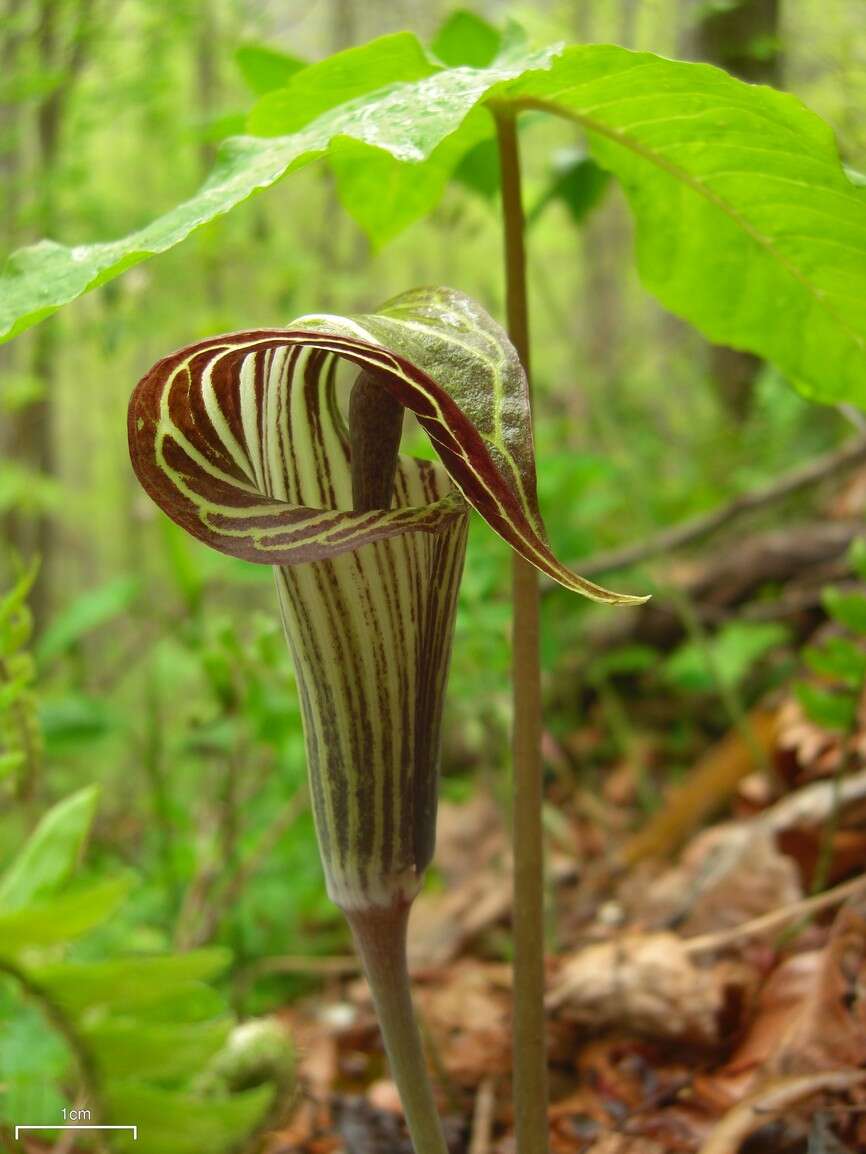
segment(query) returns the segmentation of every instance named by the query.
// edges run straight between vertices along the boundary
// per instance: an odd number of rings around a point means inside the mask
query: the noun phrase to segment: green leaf
[[[533,225],[551,204],[559,202],[565,206],[573,222],[578,225],[600,201],[610,182],[610,175],[580,149],[565,149],[554,155],[553,162],[553,174],[547,187],[527,215],[527,225]]]
[[[248,43],[242,45],[236,50],[234,58],[243,79],[253,94],[261,96],[284,86],[292,76],[307,66],[301,58],[283,52],[266,45]]]
[[[404,230],[408,225],[428,214],[440,200],[449,180],[463,157],[485,143],[483,138],[490,133],[491,123],[486,114],[477,111],[470,114],[458,133],[446,137],[423,164],[409,166],[382,149],[345,137],[334,140],[330,152],[330,165],[334,174],[338,196],[348,212],[365,231],[377,250]]]
[[[211,143],[218,143],[229,137],[244,134],[247,115],[246,111],[236,111],[223,113],[203,119],[195,125],[195,137],[200,141]]]
[[[20,412],[41,400],[45,395],[46,390],[44,382],[34,374],[16,373],[8,372],[0,383],[0,412],[9,413]]]
[[[49,662],[66,651],[90,632],[106,624],[127,611],[137,598],[141,589],[141,580],[136,577],[119,577],[88,591],[77,598],[50,623],[38,643],[35,653],[41,662]]]
[[[111,1120],[122,1124],[133,1118],[140,1129],[138,1144],[128,1136],[117,1142],[117,1148],[134,1153],[140,1149],[152,1154],[219,1154],[236,1148],[263,1119],[273,1099],[273,1088],[263,1087],[225,1097],[199,1097],[191,1094],[151,1087],[131,1082],[112,1082],[103,1094]]]
[[[866,680],[866,652],[850,640],[839,637],[826,638],[820,645],[806,647],[803,652],[803,658],[808,667],[821,676],[840,680],[852,688],[859,688]]]
[[[440,27],[431,44],[431,49],[441,62],[450,67],[468,66],[481,69],[491,64],[499,52],[502,45],[502,33],[478,15],[466,9],[457,9],[450,14]]]
[[[201,1072],[225,1043],[230,1033],[231,1020],[227,1015],[219,1019],[198,1022],[154,1023],[145,1018],[112,1016],[100,1020],[85,1022],[80,1028],[80,1035],[103,1077],[112,1081],[134,1078],[166,1085],[177,1084]]]
[[[0,684],[0,714],[6,712],[15,702],[26,688],[32,679],[29,672],[27,670],[18,676],[8,681],[4,684]]]
[[[468,149],[455,167],[452,176],[455,181],[490,202],[498,195],[500,188],[500,172],[498,148],[496,140],[491,138],[480,142]]]
[[[0,293],[0,333],[14,334],[146,257],[174,246],[200,225],[224,213],[258,189],[327,152],[338,137],[351,137],[419,170],[448,136],[459,136],[468,115],[481,101],[503,101],[569,118],[585,129],[594,159],[620,179],[637,219],[638,264],[645,283],[668,308],[688,319],[714,341],[750,350],[774,362],[817,400],[866,404],[866,340],[861,319],[866,291],[866,190],[851,183],[841,167],[831,130],[790,95],[741,82],[707,65],[681,63],[605,45],[504,53],[489,67],[437,70],[411,35],[399,34],[347,52],[297,73],[284,88],[264,97],[250,118],[253,131],[284,134],[270,141],[239,138],[224,145],[216,169],[202,191],[124,241],[69,249],[47,241],[10,257]]]
[[[26,609],[26,602],[36,578],[39,567],[37,563],[32,563],[18,578],[10,591],[0,598],[0,630],[5,630],[9,623],[17,617],[22,609]]]
[[[118,241],[70,247],[46,240],[12,254],[0,279],[0,339],[8,339],[54,312],[57,308],[120,274],[150,256],[172,249],[199,227],[224,214],[255,192],[326,153],[332,141],[345,135],[382,149],[416,169],[445,138],[458,129],[467,115],[492,84],[520,75],[527,66],[544,67],[551,57],[550,51],[513,59],[483,71],[463,70],[430,76],[435,69],[414,37],[401,33],[355,50],[350,69],[341,53],[344,76],[329,77],[326,61],[298,73],[286,88],[265,98],[254,112],[255,131],[290,131],[284,127],[275,130],[277,115],[289,117],[284,124],[327,110],[301,132],[265,140],[242,136],[222,144],[214,171],[198,193],[140,230]],[[387,85],[384,91],[330,112],[338,96],[338,80],[340,94],[366,93],[372,85]],[[300,110],[270,105],[305,77],[303,92],[297,92]],[[427,78],[418,84],[396,80],[419,75]]]
[[[589,679],[594,683],[601,682],[612,677],[636,675],[647,671],[658,665],[659,659],[658,651],[648,645],[632,644],[620,646],[607,653],[594,658],[589,665],[588,672]]]
[[[61,697],[41,701],[38,710],[39,724],[49,752],[65,751],[95,741],[111,732],[118,722],[110,704],[104,697],[88,697],[81,694],[71,693]]]
[[[717,678],[724,685],[735,685],[741,682],[767,653],[784,643],[788,638],[788,630],[781,624],[732,622],[702,644],[694,641],[687,641],[665,660],[662,667],[667,681],[685,689],[697,692],[709,692],[717,688]]]
[[[130,889],[129,879],[116,879],[94,884],[60,897],[34,903],[9,913],[0,912],[0,956],[15,956],[23,951],[69,941],[103,923],[122,904]]]
[[[866,538],[858,537],[852,544],[848,557],[849,563],[856,573],[862,580],[866,581]]]
[[[525,107],[545,109],[573,120],[586,130],[593,156],[620,179],[638,222],[638,264],[643,280],[668,308],[688,319],[714,341],[751,350],[776,363],[818,400],[866,403],[866,339],[862,323],[862,303],[866,290],[866,196],[845,177],[830,128],[789,95],[741,83],[712,66],[674,62],[611,47],[569,47],[547,73],[527,77],[508,89]]]
[[[15,751],[0,754],[0,781],[9,776],[17,773],[20,768],[25,764],[25,757],[23,753]]]
[[[181,1003],[189,990],[224,971],[230,963],[231,955],[226,949],[214,948],[185,954],[114,959],[100,962],[66,962],[32,966],[30,971],[38,984],[56,997],[66,1009],[76,1015],[86,1011],[94,1013],[101,1007],[107,1010],[126,1012],[159,1006],[168,997],[178,997]]]
[[[804,683],[794,686],[797,698],[808,717],[819,726],[833,730],[850,731],[856,719],[857,709],[857,697],[848,693],[836,693]]]
[[[200,550],[195,551],[195,547],[181,530],[166,517],[160,520],[160,529],[171,574],[176,588],[190,612],[194,614],[200,604],[206,581],[202,566],[199,558]]]
[[[274,136],[294,133],[325,113],[342,105],[350,105],[360,97],[431,76],[436,70],[416,37],[408,32],[398,32],[340,52],[312,65],[297,74],[282,88],[269,94],[257,103],[249,119],[249,130],[260,136]]]
[[[61,503],[63,496],[63,489],[57,480],[17,461],[5,460],[0,475],[0,512],[13,511],[17,514],[43,513],[57,508]],[[2,277],[0,277],[0,293],[2,293]],[[2,311],[2,298],[0,298],[0,311]]]
[[[0,1095],[0,1121],[13,1125],[25,1118],[58,1118],[62,1108],[68,1101],[68,1094],[61,1096],[59,1090],[70,1071],[70,1054],[58,1035],[46,1028],[45,1018],[36,1005],[28,1001],[19,1001],[17,994],[9,997],[8,988],[0,984]]]
[[[834,587],[829,587],[822,592],[822,602],[828,614],[835,620],[854,632],[860,634],[866,634],[866,595],[858,593],[846,593]]]
[[[77,865],[96,810],[99,794],[98,786],[89,786],[55,805],[42,819],[18,856],[0,878],[0,908],[5,912],[19,910],[33,901],[53,893],[72,873]]]

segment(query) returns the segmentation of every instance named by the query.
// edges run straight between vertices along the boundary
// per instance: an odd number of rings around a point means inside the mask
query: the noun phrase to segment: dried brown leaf
[[[701,968],[687,952],[681,939],[671,933],[625,935],[616,940],[586,947],[564,963],[547,999],[548,1007],[592,1030],[599,1031],[610,1028],[660,1038],[673,1038],[708,1043],[718,1041],[720,1014],[726,999],[722,971]],[[725,980],[731,977],[726,969]]]
[[[861,896],[840,910],[825,948],[791,957],[775,970],[759,996],[756,1014],[748,1033],[725,1067],[710,1079],[701,1080],[702,1095],[711,1100],[734,1102],[769,1080],[819,1072],[844,1070],[866,1064],[866,1000],[862,993],[866,980],[866,903]]]
[[[643,891],[640,912],[641,920],[653,927],[674,925],[685,935],[695,935],[734,926],[801,899],[802,891],[796,864],[777,848],[774,837],[754,820],[717,825],[701,833],[691,842],[678,866],[668,871]]]
[[[866,1080],[866,1071],[854,1070],[834,1070],[770,1080],[762,1084],[760,1088],[732,1108],[714,1129],[710,1137],[701,1148],[700,1154],[737,1154],[744,1140],[751,1134],[765,1126],[781,1115],[787,1116],[790,1109],[824,1091],[843,1091]]]

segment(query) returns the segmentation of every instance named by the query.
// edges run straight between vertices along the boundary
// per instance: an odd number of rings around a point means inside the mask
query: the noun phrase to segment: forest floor
[[[557,732],[545,732],[547,868],[547,991],[551,1154],[854,1154],[866,1148],[866,547],[860,539],[866,511],[866,470],[860,470],[809,519],[757,530],[668,567],[669,586],[640,610],[619,612],[587,635],[582,669],[560,671],[552,710]],[[470,801],[441,803],[433,882],[415,903],[409,932],[413,988],[451,1154],[514,1154],[510,953],[511,867],[506,807],[472,775]],[[395,1086],[390,1080],[371,1000],[355,956],[261,958],[237,973],[239,1001],[265,975],[301,975],[311,992],[276,1012],[297,1050],[294,1088],[254,1147],[256,1154],[411,1154]],[[628,721],[614,741],[611,702]],[[592,677],[586,653],[611,676]],[[755,663],[757,637],[765,667]]]
[[[551,1080],[550,1139],[552,1154],[733,1154],[738,1150],[835,1154],[866,1149],[866,847],[866,736],[835,737],[806,719],[793,695],[782,693],[704,753],[686,780],[634,837],[643,766],[639,755],[622,760],[595,790],[566,790],[556,777],[551,785],[547,997]],[[511,972],[506,957],[511,883],[507,832],[498,806],[483,793],[464,805],[443,804],[436,862],[444,885],[418,900],[410,929],[414,985],[443,1118],[453,1154],[510,1154],[514,1150],[510,1002]],[[265,1154],[410,1154],[395,1087],[389,1079],[368,992],[352,958],[317,961],[322,986],[315,996],[285,1008],[281,1016],[298,1041],[298,1090],[283,1123],[267,1136]],[[567,753],[547,736],[549,765]],[[591,726],[573,737],[578,746],[595,740]],[[713,808],[715,824],[701,820]]]

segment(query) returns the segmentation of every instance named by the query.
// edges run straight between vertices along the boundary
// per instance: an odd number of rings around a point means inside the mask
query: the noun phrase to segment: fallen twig
[[[782,475],[767,485],[743,494],[705,514],[695,516],[662,531],[646,540],[575,562],[572,566],[584,576],[592,577],[657,557],[711,535],[747,513],[777,502],[803,489],[847,470],[866,461],[866,437],[861,436],[850,441],[840,449],[823,455]]]
[[[866,1080],[866,1071],[850,1070],[822,1071],[780,1079],[774,1079],[736,1105],[725,1115],[701,1148],[700,1154],[736,1154],[745,1139],[756,1130],[765,1126],[803,1100],[825,1090],[842,1091]]]
[[[792,921],[839,904],[866,886],[866,876],[858,875],[822,893],[805,898],[725,930],[696,936],[683,941],[684,949],[690,954],[713,952],[746,938],[754,937],[783,926]]]
[[[491,1142],[495,1110],[495,1090],[493,1078],[487,1077],[479,1085],[475,1100],[470,1144],[468,1154],[489,1154]]]
[[[663,857],[672,852],[706,816],[723,805],[735,791],[740,781],[759,766],[754,752],[738,730],[732,730],[728,735],[707,751],[684,783],[670,790],[664,805],[643,828],[631,837],[621,851],[621,861],[628,867],[648,857]],[[776,712],[758,706],[749,715],[750,732],[766,757],[772,751],[776,738]]]

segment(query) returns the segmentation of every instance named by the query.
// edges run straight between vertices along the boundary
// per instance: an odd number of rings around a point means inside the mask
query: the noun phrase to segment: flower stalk
[[[349,438],[351,446],[351,473],[353,506],[356,512],[391,508],[404,415],[404,409],[370,373],[360,372],[352,389],[349,406]]]
[[[544,985],[544,919],[543,774],[541,758],[542,708],[541,697],[538,571],[516,552],[512,556],[512,601],[513,605],[512,680],[513,704],[512,772],[514,988],[513,1058],[516,1138],[518,1154],[548,1154],[548,1088]],[[505,104],[495,110],[501,176],[506,290],[507,331],[526,373],[530,408],[532,400],[524,227],[519,154],[515,112]]]
[[[406,943],[410,903],[400,903],[386,909],[351,912],[348,918],[373,998],[392,1075],[399,1091],[407,1124],[416,1154],[447,1154],[447,1147],[436,1107],[413,1005],[406,959]]]

